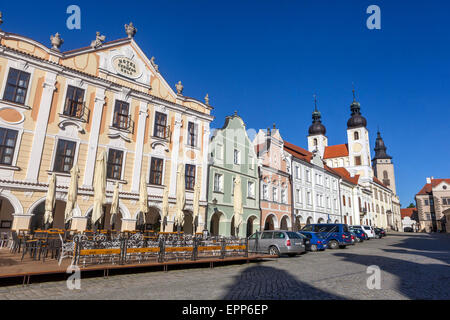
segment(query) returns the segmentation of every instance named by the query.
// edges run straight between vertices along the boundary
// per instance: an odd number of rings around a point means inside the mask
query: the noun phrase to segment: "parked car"
[[[356,239],[356,234],[352,233],[354,232],[349,231],[351,235],[351,241],[352,239],[351,244],[352,245],[354,245],[357,240]]]
[[[376,237],[381,238],[386,236],[386,233],[384,229],[380,228],[374,228],[375,233]]]
[[[374,238],[375,238],[375,233],[373,227],[365,225],[352,225],[354,226],[350,226],[354,228],[360,229],[366,233],[368,237],[368,240]]]
[[[309,241],[309,245],[306,245],[306,250],[314,252],[320,250],[326,250],[328,243],[328,242],[323,236],[321,233],[305,231],[299,231],[299,233],[306,237]]]
[[[268,253],[272,255],[279,256],[286,254],[290,256],[294,256],[298,254],[302,253],[306,251],[305,247],[304,240],[297,232],[281,230],[269,230],[261,232],[257,232],[253,234],[248,238],[248,242],[249,252],[264,253]]]
[[[367,240],[367,234],[361,229],[349,227],[349,230],[355,234],[355,238],[356,242],[364,242],[362,241]]]
[[[404,227],[404,232],[414,232],[413,228],[411,227]]]
[[[344,248],[348,245],[352,244],[351,234],[349,233],[348,224],[310,224],[303,227],[301,231],[310,231],[317,232],[321,233],[323,237],[328,241],[328,247],[332,249],[336,249],[337,247]]]

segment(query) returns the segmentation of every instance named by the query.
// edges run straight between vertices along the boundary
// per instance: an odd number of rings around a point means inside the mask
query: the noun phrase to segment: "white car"
[[[375,232],[373,228],[373,227],[365,225],[354,225],[353,228],[357,228],[363,230],[367,235],[369,239],[371,239],[375,238]]]

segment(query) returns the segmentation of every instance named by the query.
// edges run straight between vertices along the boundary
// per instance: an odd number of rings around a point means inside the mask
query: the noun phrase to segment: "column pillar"
[[[172,134],[173,143],[173,147],[171,155],[171,167],[170,178],[169,193],[169,197],[174,198],[176,197],[176,182],[179,153],[180,148],[179,144],[180,138],[180,134],[182,122],[181,115],[176,113],[175,117],[173,135]]]
[[[97,88],[96,92],[94,108],[92,119],[91,132],[89,138],[89,142],[83,183],[83,187],[88,188],[92,187],[94,172],[97,150],[98,143],[100,131],[101,122],[103,110],[105,103],[105,88]]]
[[[43,150],[47,129],[50,111],[52,103],[55,88],[57,74],[55,73],[47,72],[43,85],[43,90],[34,135],[27,172],[26,180],[32,182],[37,182],[38,180],[39,173]]]
[[[139,192],[140,177],[141,175],[143,151],[145,131],[146,120],[148,116],[147,107],[147,102],[141,102],[140,105],[139,110],[138,129],[136,142],[135,155],[131,192],[135,192],[135,193]]]

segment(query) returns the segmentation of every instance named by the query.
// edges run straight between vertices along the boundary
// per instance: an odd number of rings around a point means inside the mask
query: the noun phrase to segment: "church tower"
[[[390,189],[396,194],[395,176],[394,171],[394,166],[392,162],[392,157],[386,153],[387,147],[386,147],[379,131],[378,131],[374,149],[375,153],[375,156],[372,161],[375,176],[381,181]]]
[[[352,175],[359,174],[361,181],[371,181],[373,177],[373,172],[371,166],[369,135],[367,128],[367,121],[361,114],[360,107],[360,103],[356,101],[355,95],[355,91],[353,88],[353,101],[350,107],[351,111],[351,117],[347,123],[347,132],[349,156],[349,165],[348,170]]]
[[[308,131],[308,151],[312,152],[317,150],[317,151],[323,160],[324,151],[328,144],[328,140],[326,136],[326,130],[325,126],[321,122],[321,114],[317,108],[317,100],[315,97],[315,109],[312,115],[312,123]]]

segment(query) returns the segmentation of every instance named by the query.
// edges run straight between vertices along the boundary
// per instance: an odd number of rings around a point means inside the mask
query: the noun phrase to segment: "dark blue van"
[[[310,224],[303,227],[302,231],[319,232],[326,239],[328,243],[328,247],[331,249],[336,249],[337,247],[344,248],[348,245],[352,244],[351,234],[347,224]]]

